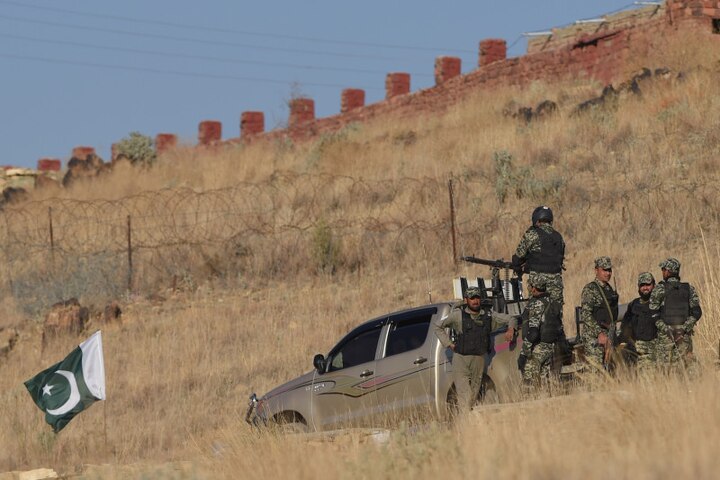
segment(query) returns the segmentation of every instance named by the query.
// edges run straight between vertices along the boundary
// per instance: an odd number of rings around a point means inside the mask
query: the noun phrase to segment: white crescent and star
[[[79,403],[81,399],[76,379],[73,373],[65,370],[59,370],[54,373],[64,376],[68,380],[70,387],[70,394],[68,400],[61,406],[55,409],[48,409],[45,411],[49,414],[58,416],[63,415],[69,412]],[[51,391],[56,385],[45,385],[43,388],[43,395],[52,395]]]

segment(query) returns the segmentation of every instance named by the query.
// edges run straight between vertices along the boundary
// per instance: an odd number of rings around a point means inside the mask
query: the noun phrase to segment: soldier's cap
[[[600,268],[606,270],[611,269],[612,267],[612,263],[610,257],[606,256],[600,256],[602,257],[597,257],[594,262],[595,268]]]
[[[659,266],[661,269],[665,269],[671,272],[678,273],[680,269],[681,264],[677,259],[670,257],[660,263]]]
[[[531,274],[528,280],[530,286],[535,288],[541,291],[546,291],[547,283],[546,279],[539,275]]]
[[[638,286],[645,285],[650,285],[655,284],[655,280],[653,276],[650,272],[644,272],[638,275]]]
[[[466,289],[465,296],[465,298],[480,298],[482,297],[482,293],[480,289],[481,288],[471,286]]]

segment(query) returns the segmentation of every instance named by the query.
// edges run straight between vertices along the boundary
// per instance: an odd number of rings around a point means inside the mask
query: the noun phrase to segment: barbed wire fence
[[[347,176],[285,173],[257,183],[244,182],[222,189],[199,191],[189,188],[174,188],[142,193],[115,200],[93,201],[54,199],[5,206],[0,212],[0,233],[3,279],[0,295],[14,297],[27,313],[38,314],[55,302],[73,297],[97,299],[98,303],[133,292],[152,292],[160,288],[192,286],[209,277],[229,278],[267,276],[363,269],[395,264],[403,259],[424,259],[450,266],[458,255],[490,251],[511,253],[513,247],[493,233],[504,228],[514,243],[527,225],[527,209],[498,208],[494,180],[480,174],[445,178],[404,178],[372,182]],[[576,207],[581,211],[605,200],[629,195],[637,189],[633,184],[623,191],[611,190]],[[655,202],[647,201],[646,209],[634,215],[640,223]],[[677,194],[657,187],[653,190],[660,199]],[[714,195],[714,186],[707,184],[704,195]],[[645,192],[634,193],[648,198]]]

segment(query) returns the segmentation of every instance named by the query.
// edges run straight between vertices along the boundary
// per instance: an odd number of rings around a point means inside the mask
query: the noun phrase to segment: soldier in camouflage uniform
[[[525,311],[528,312],[527,325],[523,321],[523,342],[520,356],[518,360],[518,366],[522,372],[523,382],[526,386],[537,386],[541,379],[549,377],[550,365],[552,360],[555,344],[560,338],[565,336],[563,329],[560,304],[551,299],[546,290],[547,285],[544,278],[533,274],[529,280],[532,297],[528,303]]]
[[[544,280],[550,298],[562,306],[564,303],[562,273],[565,249],[565,244],[563,238],[553,227],[553,214],[551,209],[545,206],[539,206],[534,211],[531,219],[532,225],[524,234],[512,259],[513,264],[522,266],[524,272],[533,273]]]
[[[655,367],[656,357],[657,329],[650,308],[650,296],[655,287],[655,280],[651,272],[642,272],[638,278],[638,292],[640,296],[629,303],[622,321],[622,330],[628,338],[623,339],[629,344],[633,346],[636,354],[636,364],[638,372],[648,371]]]
[[[674,258],[668,258],[659,264],[663,275],[663,280],[656,286],[651,295],[649,305],[658,331],[657,348],[657,360],[660,367],[667,369],[683,365],[691,369],[691,373],[695,368],[695,360],[693,353],[692,337],[695,325],[702,315],[698,294],[693,286],[680,280],[680,262]]]
[[[438,325],[433,326],[435,333],[443,346],[450,349],[454,352],[452,360],[453,374],[453,379],[460,408],[465,411],[469,411],[474,405],[480,391],[485,365],[485,358],[492,348],[491,332],[507,324],[508,328],[504,338],[508,341],[512,341],[517,321],[514,316],[493,311],[491,306],[483,303],[481,290],[476,287],[469,287],[466,291],[464,301],[454,307],[449,315]],[[453,342],[445,328],[450,328],[455,331],[456,336]]]
[[[612,350],[612,343],[610,339],[614,336],[614,331],[618,315],[618,294],[608,283],[612,276],[612,263],[610,258],[606,256],[595,258],[595,279],[584,287],[581,294],[581,320],[584,324],[582,329],[581,336],[586,361],[595,367],[608,366],[609,355]]]

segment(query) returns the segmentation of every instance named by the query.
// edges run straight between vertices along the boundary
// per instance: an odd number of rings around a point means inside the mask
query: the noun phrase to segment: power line
[[[8,0],[0,0],[0,4],[6,4],[25,8],[71,14],[89,18],[95,18],[108,19],[148,25],[159,25],[169,27],[223,33],[239,34],[269,38],[279,38],[293,40],[299,40],[318,43],[368,47],[423,51],[441,51],[476,54],[478,52],[467,50],[450,48],[411,46],[405,45],[350,41],[333,39],[262,32],[187,24],[155,20],[147,20],[130,17],[82,12],[76,10],[47,7]]]
[[[131,48],[96,45],[65,40],[60,40],[42,39],[19,35],[0,33],[0,37],[10,38],[28,41],[56,45],[63,45],[129,53],[202,60],[224,63],[244,64],[259,65],[263,66],[292,68],[306,70],[321,70],[343,72],[377,74],[386,75],[387,71],[361,69],[357,68],[332,67],[273,62],[260,61],[222,57],[197,55],[149,50],[135,49]],[[433,77],[429,74],[416,73],[410,75],[424,77]]]
[[[308,50],[289,48],[272,47],[223,41],[212,40],[156,34],[133,32],[121,30],[95,27],[84,25],[45,21],[5,15],[0,14],[0,18],[13,21],[34,24],[65,28],[70,28],[79,31],[92,31],[138,37],[177,41],[195,43],[209,45],[215,45],[246,48],[271,51],[278,51],[286,53],[298,53],[316,55],[323,55],[347,58],[362,58],[378,60],[388,60],[399,61],[404,59],[399,58],[347,53]]]
[[[234,80],[261,83],[269,83],[287,85],[292,85],[299,82],[293,81],[287,81],[265,78],[203,73],[188,72],[140,67],[116,65],[103,64],[51,58],[0,53],[0,58],[6,58],[18,60],[72,65],[79,66],[128,71],[133,71],[197,78],[206,78],[224,80]],[[343,85],[327,83],[309,82],[300,82],[302,85],[320,87],[339,88],[347,88],[347,85]],[[382,88],[357,86],[356,88],[362,88],[366,90],[382,90]]]

